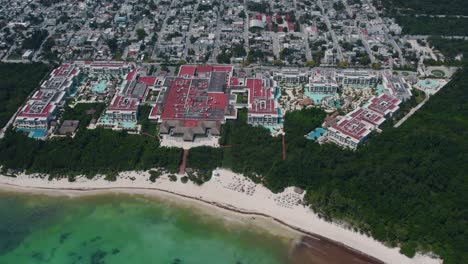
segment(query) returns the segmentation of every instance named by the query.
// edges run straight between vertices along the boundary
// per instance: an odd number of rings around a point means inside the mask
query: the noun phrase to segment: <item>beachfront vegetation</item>
[[[44,142],[31,139],[20,133],[9,130],[4,139],[0,141],[0,162],[4,165],[4,169],[9,168],[34,172],[48,173],[54,176],[73,175],[83,174],[91,177],[97,174],[115,175],[115,172],[133,170],[146,170],[157,167],[163,167],[172,172],[177,172],[182,153],[182,149],[159,147],[159,142],[155,139],[148,136],[132,135],[125,132],[118,132],[106,129],[99,128],[93,130],[81,129],[74,138],[68,138],[52,139]]]
[[[150,170],[149,172],[150,174],[150,178],[148,179],[152,182],[155,182],[157,178],[158,179],[162,174],[163,173],[159,170]]]
[[[14,64],[0,63],[0,127],[2,129],[21,104],[23,104],[26,98],[39,84],[42,79],[50,69],[50,67],[44,64],[35,63],[31,64]]]
[[[176,182],[177,180],[177,176],[172,174],[168,176],[168,177],[171,182]]]

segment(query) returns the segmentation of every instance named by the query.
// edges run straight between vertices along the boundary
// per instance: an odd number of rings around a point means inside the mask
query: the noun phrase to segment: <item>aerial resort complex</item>
[[[92,129],[100,127],[116,130],[124,130],[130,133],[141,133],[139,108],[144,105],[151,107],[150,115],[142,117],[158,125],[158,138],[170,146],[198,146],[202,145],[217,146],[223,125],[228,119],[237,119],[239,109],[247,109],[247,121],[249,125],[266,127],[273,136],[283,135],[283,120],[287,112],[313,107],[325,110],[329,116],[324,120],[323,127],[313,128],[306,138],[317,141],[321,144],[331,142],[343,147],[354,149],[365,142],[373,132],[380,132],[379,127],[399,110],[399,106],[411,97],[413,88],[408,80],[387,70],[315,68],[309,70],[302,68],[253,68],[225,65],[182,65],[175,74],[161,71],[149,74],[145,69],[134,63],[111,61],[76,61],[64,63],[52,71],[48,77],[19,109],[13,124],[16,130],[21,131],[36,139],[45,139],[57,136],[74,135],[79,126],[77,120],[64,120],[60,118],[66,104],[70,107],[82,103],[105,103],[106,107],[99,117],[93,119],[87,128]]]
[[[31,0],[0,0],[0,214],[7,217],[0,218],[0,264],[81,263],[135,263],[246,264],[455,264],[468,262],[468,0]]]

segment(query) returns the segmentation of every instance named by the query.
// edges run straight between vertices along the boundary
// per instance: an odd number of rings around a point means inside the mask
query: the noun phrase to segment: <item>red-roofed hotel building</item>
[[[228,84],[233,70],[232,66],[187,65],[186,65],[180,68],[178,76],[166,77],[160,88],[160,93],[156,103],[153,107],[149,117],[151,119],[157,120],[160,124],[160,134],[174,136],[182,136],[183,140],[188,141],[193,141],[196,135],[203,135],[210,134],[215,136],[220,134],[221,125],[227,118],[236,118],[237,112],[235,108],[229,104]]]
[[[237,119],[237,108],[248,107],[248,122],[252,124],[277,124],[279,118],[273,91],[273,80],[269,78],[257,78],[233,77],[234,68],[230,66],[185,65],[180,68],[178,76],[165,78],[160,90],[157,102],[153,107],[149,118],[160,122],[160,134],[179,135],[186,141],[192,141],[196,135],[205,135],[209,133],[213,135],[219,135],[222,124],[228,119]],[[236,104],[236,96],[237,92],[248,92],[248,104]]]
[[[39,129],[44,130],[48,130],[51,121],[56,119],[60,108],[64,106],[65,100],[76,87],[75,86],[80,75],[80,69],[75,66],[76,65],[64,63],[50,74],[49,78],[41,84],[40,89],[35,92],[28,100],[18,113],[13,124],[17,130],[35,130]]]
[[[97,123],[98,126],[121,130],[137,130],[138,106],[143,102],[147,95],[150,88],[155,85],[157,78],[149,76],[141,76],[137,69],[133,69],[132,71],[128,72],[120,90],[115,94],[105,112],[100,118]]]
[[[379,96],[371,98],[365,106],[357,109],[347,114],[345,117],[329,128],[328,137],[331,141],[341,146],[347,147],[354,150],[368,139],[371,132],[375,130],[384,122],[386,117],[391,117],[395,112],[399,110],[399,104],[402,102],[396,98],[383,94]]]

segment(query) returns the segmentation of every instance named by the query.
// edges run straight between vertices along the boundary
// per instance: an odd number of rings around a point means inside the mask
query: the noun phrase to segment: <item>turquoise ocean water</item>
[[[144,264],[148,263],[175,264],[221,263],[238,264],[280,264],[288,262],[288,254],[293,241],[284,237],[275,236],[271,233],[237,223],[227,223],[220,217],[216,217],[173,202],[140,196],[120,195],[105,195],[77,198],[51,197],[0,192],[0,264],[37,264],[41,263],[56,264],[82,264],[129,263]]]

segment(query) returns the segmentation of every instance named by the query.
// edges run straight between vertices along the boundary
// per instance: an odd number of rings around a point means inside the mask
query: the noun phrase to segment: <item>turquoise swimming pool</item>
[[[100,123],[106,125],[112,124],[113,123],[111,119],[110,120],[107,114],[104,114],[100,117],[99,122]]]
[[[308,134],[306,138],[310,140],[316,140],[327,133],[327,130],[323,128],[320,127],[315,129]]]
[[[32,129],[22,128],[18,128],[17,131],[24,132],[28,133],[28,137],[36,139],[42,139],[46,137],[47,135],[47,129]]]
[[[275,94],[274,98],[276,102],[277,101],[278,103],[278,100],[281,94],[281,89],[278,87],[277,86],[275,90]]]
[[[376,88],[377,90],[377,95],[381,95],[383,92],[383,86],[384,85],[380,84],[379,85],[378,84]]]
[[[418,83],[418,84],[426,93],[431,94],[435,94],[441,86],[441,84],[440,82],[436,80],[429,79],[427,80],[420,80]]]
[[[339,109],[337,108],[341,108],[341,102],[338,100],[329,99],[328,101],[328,105],[332,106],[333,107]]]
[[[426,89],[434,89],[440,86],[440,82],[436,80],[420,80],[418,83],[419,86]]]
[[[137,123],[135,122],[121,122],[120,121],[119,126],[125,129],[135,129],[137,127]]]
[[[319,104],[322,100],[323,99],[327,97],[335,96],[337,94],[322,94],[312,93],[308,91],[305,91],[304,94],[306,96],[313,100],[315,104]]]
[[[106,80],[100,80],[100,82],[92,87],[92,91],[99,93],[101,93],[105,92],[107,87],[106,82]]]

